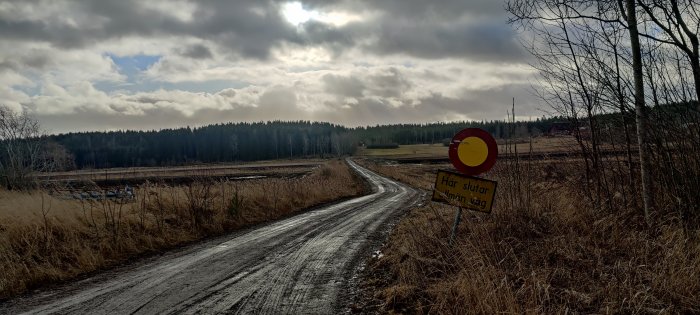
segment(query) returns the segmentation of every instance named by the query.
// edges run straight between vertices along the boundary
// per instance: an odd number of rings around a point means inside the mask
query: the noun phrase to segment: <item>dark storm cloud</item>
[[[44,21],[11,20],[4,16],[0,18],[0,37],[6,39],[25,40],[48,41],[59,47],[70,47],[84,44],[80,34],[81,30],[75,27],[64,25],[50,25]]]
[[[143,1],[132,0],[118,1],[91,0],[71,3],[71,8],[86,16],[90,16],[92,20],[74,26],[63,19],[27,19],[21,16],[11,16],[7,14],[0,14],[0,37],[7,39],[45,41],[59,48],[80,48],[93,43],[128,36],[155,37],[167,35],[193,36],[214,41],[224,45],[234,53],[251,58],[263,59],[268,57],[270,48],[282,41],[302,43],[302,41],[294,27],[288,23],[280,16],[278,4],[273,1],[223,1],[193,2],[197,7],[190,21],[184,21],[158,10],[145,6]],[[75,13],[67,9],[66,14]],[[37,10],[42,9],[37,5]]]
[[[77,21],[78,25],[69,19],[51,18],[31,19],[31,16],[20,16],[5,14],[0,14],[0,36],[7,39],[44,41],[50,43],[56,47],[68,49],[79,48],[98,42],[130,35],[149,36],[172,33],[180,33],[186,30],[186,25],[174,18],[165,15],[161,12],[141,6],[139,1],[132,0],[120,1],[108,1],[91,0],[70,3],[60,15],[70,16],[77,13],[83,14],[92,18],[91,20]],[[30,3],[34,3],[33,11],[39,11],[44,10],[45,3],[35,1]]]
[[[347,38],[360,39],[372,36],[377,40],[363,47],[368,51],[383,55],[388,54],[406,54],[415,57],[433,59],[448,57],[463,58],[482,61],[501,62],[521,62],[525,55],[522,48],[516,39],[516,34],[506,22],[506,14],[503,8],[505,2],[498,0],[477,0],[473,1],[451,0],[428,1],[422,0],[393,0],[373,1],[340,0],[336,1],[318,0],[308,0],[310,8],[325,9],[346,9],[366,14],[379,13],[375,19],[361,23],[354,23],[340,28]]]
[[[486,22],[479,23],[461,22],[446,24],[441,23],[429,24],[407,20],[402,21],[384,21],[381,28],[377,30],[379,40],[368,47],[368,49],[380,54],[390,54],[405,53],[419,58],[436,59],[446,57],[461,57],[481,61],[510,62],[518,60],[523,56],[522,49],[516,40],[512,30],[502,23]]]
[[[304,2],[311,9],[326,10],[339,9],[374,17],[362,22],[353,23],[337,28],[330,27],[324,32],[307,32],[308,36],[326,44],[330,42],[329,38],[342,39],[341,43],[347,46],[362,45],[364,51],[381,55],[402,54],[420,58],[435,59],[450,57],[493,62],[506,62],[511,63],[523,61],[525,55],[521,46],[516,39],[516,34],[506,22],[506,13],[503,7],[505,2],[498,0],[477,0],[473,1],[455,0],[439,0],[435,1],[415,0],[384,0],[380,1],[368,0],[361,1],[353,0],[309,0]],[[375,38],[369,43],[364,42],[368,38]]]
[[[302,40],[307,44],[317,44],[350,46],[355,45],[356,38],[365,35],[358,32],[353,28],[341,28],[328,24],[316,21],[310,20],[301,25],[302,31]]]
[[[27,51],[19,55],[14,56],[5,60],[0,61],[0,71],[5,70],[21,71],[28,70],[42,70],[54,64],[54,61],[48,53],[39,51]]]
[[[194,59],[208,59],[213,57],[213,55],[209,48],[205,46],[200,44],[195,44],[197,45],[192,45],[185,48],[178,52],[183,56],[188,57]]]
[[[155,37],[168,35],[191,36],[212,41],[230,53],[248,58],[267,59],[271,49],[284,42],[312,46],[326,46],[339,55],[347,48],[357,47],[361,41],[365,51],[382,55],[401,54],[430,59],[450,57],[492,61],[516,61],[522,58],[522,50],[514,39],[515,35],[506,23],[501,1],[468,1],[460,0],[438,1],[409,0],[369,1],[330,1],[310,0],[302,2],[309,9],[339,9],[370,18],[338,27],[316,21],[309,21],[298,28],[286,22],[279,11],[285,1],[265,1],[251,0],[191,2],[196,7],[190,20],[182,20],[165,12],[146,6],[143,1],[132,0],[118,1],[91,0],[71,2],[67,12],[92,17],[89,21],[77,19],[77,25],[65,21],[69,19],[31,19],[16,15],[0,14],[0,37],[7,39],[46,41],[60,48],[78,48],[98,42],[128,36]],[[196,58],[209,58],[206,47],[200,46],[193,50],[184,50],[184,54]],[[376,39],[370,43],[362,42],[368,38]]]
[[[324,9],[331,8],[337,8],[360,12],[365,11],[379,11],[389,13],[391,17],[409,17],[422,18],[428,16],[441,17],[445,19],[453,19],[461,16],[468,12],[478,16],[504,16],[503,8],[505,2],[498,0],[434,0],[430,1],[422,0],[306,0],[302,2],[312,8]]]

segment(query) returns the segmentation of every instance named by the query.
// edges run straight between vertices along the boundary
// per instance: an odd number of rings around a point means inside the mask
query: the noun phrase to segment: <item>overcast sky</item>
[[[187,1],[97,0],[66,1],[56,0],[0,1],[0,102],[14,109],[27,111],[35,115],[49,132],[130,129],[155,129],[235,121],[302,120],[327,121],[352,126],[396,123],[503,119],[512,97],[516,97],[518,115],[525,118],[541,116],[537,99],[529,92],[533,70],[527,66],[527,55],[519,45],[516,32],[507,24],[502,2],[495,0],[312,0],[297,2],[254,0]]]

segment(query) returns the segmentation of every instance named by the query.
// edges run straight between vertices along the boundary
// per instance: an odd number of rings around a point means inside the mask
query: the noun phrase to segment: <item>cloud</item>
[[[343,42],[361,46],[368,51],[379,55],[400,54],[433,59],[451,57],[506,63],[521,62],[526,57],[523,50],[516,39],[516,34],[506,22],[506,15],[503,9],[504,3],[500,1],[484,0],[469,1],[453,0],[431,1],[414,0],[358,1],[337,1],[311,0],[311,8],[346,10],[358,12],[371,17],[360,23],[353,23],[334,29],[333,32],[343,34],[332,38],[353,38]]]
[[[46,42],[58,48],[70,49],[81,48],[98,43],[131,36],[150,37],[178,36],[199,38],[214,43],[230,54],[255,59],[269,59],[272,50],[285,43],[329,47],[340,53],[342,49],[364,45],[368,51],[380,54],[405,54],[425,58],[457,57],[510,61],[522,59],[522,51],[514,39],[514,33],[506,23],[499,1],[363,1],[353,4],[343,1],[308,1],[309,6],[338,11],[347,16],[366,16],[367,18],[338,26],[328,19],[312,20],[298,27],[287,22],[280,11],[283,6],[282,1],[255,1],[251,0],[194,2],[184,1],[91,1],[40,1],[4,2],[0,10],[0,36],[5,39],[20,41],[30,40]],[[194,58],[210,58],[211,52],[202,44],[182,48],[182,54]],[[369,44],[364,41],[369,38],[373,39]]]
[[[293,23],[285,19],[282,11],[288,0],[213,0],[209,1],[165,0],[142,1],[50,0],[0,1],[0,102],[33,113],[54,132],[95,129],[147,129],[245,120],[302,119],[324,120],[351,125],[449,120],[502,118],[512,96],[521,99],[523,115],[537,115],[537,100],[527,93],[533,71],[525,65],[525,57],[506,21],[500,1],[340,0],[303,0],[301,9],[314,11],[309,21]]]
[[[417,57],[434,59],[449,57],[456,57],[482,61],[497,61],[506,63],[522,60],[524,54],[519,44],[515,39],[515,33],[502,23],[484,22],[475,23],[468,21],[453,21],[449,23],[443,23],[436,21],[424,22],[409,20],[385,20],[376,32],[376,40],[367,45],[367,49],[379,54],[406,54]]]
[[[372,90],[373,94],[382,97],[400,97],[405,92],[412,87],[412,84],[401,71],[394,67],[390,67],[383,72],[369,76],[368,80],[369,82],[369,89]]]
[[[366,88],[365,84],[362,81],[355,77],[348,77],[331,74],[327,74],[322,77],[325,88],[325,92],[343,97],[358,98],[362,97]]]
[[[183,49],[178,52],[183,56],[195,59],[208,59],[213,57],[213,55],[209,48],[204,45],[200,44],[194,44]]]
[[[468,64],[461,61],[449,60],[420,63],[417,59],[402,65],[360,65],[344,64],[326,69],[298,72],[274,71],[273,67],[252,70],[247,68],[227,68],[227,74],[247,80],[262,76],[256,80],[263,84],[224,88],[213,92],[197,92],[174,89],[160,89],[139,92],[119,91],[108,92],[97,89],[86,80],[66,87],[48,82],[42,83],[39,95],[23,99],[20,103],[41,118],[55,132],[91,127],[107,129],[123,129],[151,114],[158,118],[138,129],[174,127],[178,125],[197,125],[230,121],[288,120],[309,119],[330,121],[351,126],[386,123],[450,121],[466,119],[502,119],[510,106],[511,97],[516,97],[520,105],[517,112],[524,114],[536,112],[536,99],[529,95],[528,71],[515,67],[502,67],[497,71],[492,70],[497,64]],[[74,126],[66,115],[95,116]],[[168,117],[175,117],[173,113],[179,113],[175,121],[160,121],[161,112]],[[105,115],[114,116],[101,124],[91,122],[103,120]]]
[[[0,95],[2,95],[2,100],[1,104],[8,107],[13,110],[17,112],[22,112],[23,108],[22,104],[26,104],[30,100],[29,96],[21,91],[4,86],[0,86]]]

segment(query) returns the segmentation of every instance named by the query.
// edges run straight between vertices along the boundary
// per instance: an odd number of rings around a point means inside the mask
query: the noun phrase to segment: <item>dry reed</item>
[[[109,267],[139,255],[160,251],[210,236],[218,235],[247,226],[287,216],[306,208],[363,193],[365,189],[363,182],[341,160],[333,160],[316,169],[312,174],[298,178],[280,178],[260,179],[238,182],[209,180],[204,177],[187,185],[171,186],[159,184],[146,184],[136,189],[136,198],[132,200],[65,200],[40,192],[29,193],[0,192],[0,294],[0,299],[8,298],[44,284],[71,279],[79,275]]]
[[[373,291],[378,310],[387,313],[481,314],[619,313],[700,313],[700,234],[697,229],[686,229],[674,211],[660,215],[653,227],[647,227],[642,214],[623,204],[622,192],[611,192],[619,206],[613,210],[596,207],[581,194],[581,165],[569,161],[551,162],[520,166],[519,175],[509,163],[501,163],[487,176],[499,181],[496,204],[492,214],[469,213],[460,226],[455,247],[446,244],[456,208],[434,203],[412,210],[397,226],[380,256],[371,260],[364,283]],[[370,161],[364,161],[365,166],[398,179],[411,178],[408,182],[418,187],[431,186],[437,168],[451,168],[447,165],[389,167]]]

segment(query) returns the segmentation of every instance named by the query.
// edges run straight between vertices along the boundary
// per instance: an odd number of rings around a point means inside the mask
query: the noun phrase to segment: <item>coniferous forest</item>
[[[238,123],[219,124],[196,128],[165,129],[157,131],[120,131],[73,133],[51,136],[50,138],[68,150],[73,155],[76,168],[94,168],[179,165],[194,163],[208,163],[263,160],[298,157],[318,157],[337,156],[351,154],[355,143],[347,128],[329,123],[276,121],[274,122]]]
[[[209,163],[293,158],[342,156],[353,154],[358,145],[438,143],[453,136],[459,130],[466,127],[480,127],[490,132],[499,139],[508,134],[506,121],[386,125],[380,126],[349,128],[329,123],[302,121],[289,122],[273,121],[267,122],[217,124],[193,128],[166,129],[155,131],[120,131],[69,133],[50,136],[50,140],[62,146],[73,158],[75,168],[95,168],[180,165],[194,163]],[[546,130],[557,117],[516,123],[515,136],[536,135]]]

